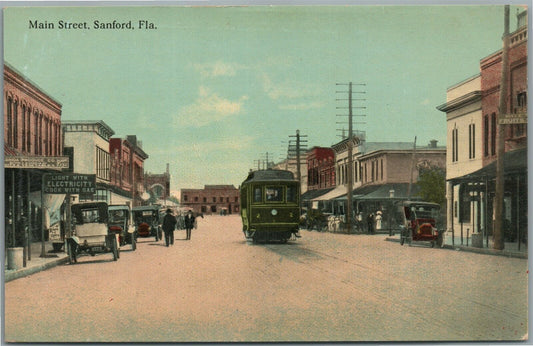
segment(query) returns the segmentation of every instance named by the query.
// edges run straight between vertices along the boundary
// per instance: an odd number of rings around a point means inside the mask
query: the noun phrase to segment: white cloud
[[[320,93],[320,89],[315,85],[311,85],[293,81],[291,80],[286,80],[282,82],[273,82],[271,78],[264,72],[260,77],[264,90],[267,94],[272,100],[289,99],[295,99],[309,97],[317,97]]]
[[[237,115],[242,112],[244,101],[248,100],[248,96],[244,95],[240,97],[238,101],[232,101],[221,97],[207,88],[201,86],[199,89],[199,94],[197,99],[191,104],[182,108],[178,111],[177,118],[175,121],[175,125],[182,127],[186,126],[197,127],[201,127],[213,123],[221,121],[229,117]]]
[[[223,138],[219,140],[214,140],[210,142],[202,142],[186,143],[182,145],[176,147],[172,149],[172,152],[181,154],[182,153],[192,153],[196,156],[200,156],[201,157],[207,154],[212,153],[217,151],[226,152],[231,152],[245,149],[249,147],[253,143],[254,138],[250,136],[239,136],[239,140],[235,140],[235,138]]]
[[[279,106],[279,109],[286,110],[304,110],[322,108],[324,107],[326,103],[324,102],[318,101],[314,101],[316,102],[310,102],[306,103],[304,102],[295,104],[291,104],[283,105]]]
[[[199,72],[202,77],[207,78],[211,77],[230,76],[235,76],[237,71],[237,70],[246,68],[243,65],[225,63],[221,61],[218,61],[213,63],[197,64],[193,65],[194,69]]]

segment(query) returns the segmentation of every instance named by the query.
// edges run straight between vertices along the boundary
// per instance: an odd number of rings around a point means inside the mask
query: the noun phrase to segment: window
[[[207,198],[205,197],[203,197],[203,202],[206,203],[207,202]]]
[[[223,197],[219,197],[219,202],[222,203],[223,203]]]
[[[254,194],[253,201],[256,202],[261,202],[262,200],[262,188],[258,186],[257,186],[255,187],[254,188]]]
[[[188,200],[188,195],[183,195],[183,199],[186,203]]]
[[[8,98],[7,103],[7,141],[8,145],[12,145],[12,127],[13,119],[12,106],[13,106],[11,98]]]
[[[21,149],[22,151],[26,151],[26,107],[24,104],[22,107],[22,135],[21,140],[22,138],[22,144]]]
[[[109,180],[110,168],[110,157],[109,153],[102,149],[98,147],[96,147],[96,177],[106,180]]]
[[[216,197],[212,197],[213,204],[214,203],[216,203]]]
[[[235,199],[235,203],[239,202],[238,201],[238,197],[236,195]]]
[[[469,127],[469,159],[471,159],[475,158],[475,124],[470,124]]]
[[[17,102],[14,102],[13,105],[13,146],[14,148],[18,148],[18,106]]]
[[[287,186],[287,202],[296,202],[297,198],[297,186]]]
[[[485,115],[484,118],[484,127],[483,131],[484,135],[483,142],[484,140],[484,155],[487,156],[489,155],[489,119],[488,115]]]
[[[265,190],[266,200],[268,202],[278,202],[283,201],[283,187],[279,186],[267,186]]]
[[[380,171],[381,175],[381,180],[383,180],[383,159],[382,158],[380,163],[381,165]]]
[[[198,198],[196,195],[194,198],[195,203],[196,202],[198,202]]]
[[[452,131],[452,162],[457,162],[458,160],[458,129],[455,127]]]
[[[496,114],[494,113],[492,113],[491,118],[491,132],[490,130],[491,135],[490,138],[491,136],[490,142],[491,140],[491,155],[495,155],[496,153]]]

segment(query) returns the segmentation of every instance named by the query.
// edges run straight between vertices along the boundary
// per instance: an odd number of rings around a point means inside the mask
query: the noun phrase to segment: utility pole
[[[407,196],[409,200],[411,197],[411,192],[413,180],[413,174],[415,165],[416,155],[416,143],[417,137],[415,136],[414,140],[412,156],[411,161],[410,174],[410,178],[409,182]]]
[[[504,163],[505,141],[505,127],[501,122],[508,111],[507,107],[508,79],[508,64],[509,36],[509,21],[510,5],[504,5],[504,27],[503,40],[502,61],[501,66],[502,66],[500,87],[499,104],[497,144],[496,175],[494,221],[493,229],[494,239],[493,248],[499,250],[504,250],[504,245],[503,228],[504,224],[503,221],[504,217],[503,212],[504,186],[505,181],[504,176]]]
[[[295,157],[296,162],[296,166],[297,178],[301,186],[301,150],[307,148],[307,140],[305,139],[308,135],[300,135],[300,132],[297,128],[296,135],[290,135],[289,138],[295,138],[295,140],[289,140],[288,154],[289,157],[293,158]]]
[[[352,87],[353,83],[349,81],[348,86],[349,87],[348,94],[348,115],[348,156],[347,189],[347,198],[345,230],[347,233],[351,233],[352,227],[352,222],[353,194],[353,180],[354,176],[353,157],[353,115],[353,94]],[[346,107],[336,107],[336,109],[346,109]],[[344,114],[337,114],[337,116],[347,116]],[[356,107],[362,109],[366,109],[366,107]],[[366,101],[363,99],[358,99],[358,101]],[[346,84],[337,83],[337,85],[344,85]],[[357,84],[360,85],[366,85],[364,84]],[[363,92],[357,92],[360,93],[365,93]],[[358,115],[361,116],[366,116],[364,115]]]

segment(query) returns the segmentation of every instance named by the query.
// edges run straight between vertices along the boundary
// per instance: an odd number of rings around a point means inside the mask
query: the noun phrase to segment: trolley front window
[[[262,188],[260,186],[256,186],[255,188],[254,186],[254,194],[253,201],[256,202],[262,202]]]
[[[283,201],[283,187],[281,186],[267,186],[265,192],[267,202],[279,202]]]
[[[295,186],[287,186],[287,202],[296,202],[297,200],[297,187]]]

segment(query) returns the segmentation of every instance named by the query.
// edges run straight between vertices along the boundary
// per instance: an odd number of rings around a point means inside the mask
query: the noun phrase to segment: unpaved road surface
[[[243,238],[239,216],[208,216],[199,220],[199,228],[193,231],[191,241],[184,240],[186,231],[176,231],[175,245],[168,248],[150,238],[140,239],[136,252],[124,246],[119,261],[113,262],[111,254],[80,257],[78,264],[60,266],[5,284],[5,341],[33,342],[153,342],[294,341],[414,341],[521,340],[527,332],[527,296],[528,260],[429,248],[424,244],[410,247],[387,241],[381,235],[350,235],[301,231],[303,238],[284,244],[249,244]]]

